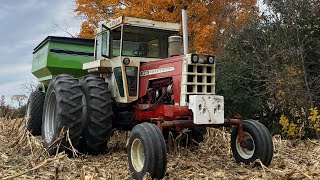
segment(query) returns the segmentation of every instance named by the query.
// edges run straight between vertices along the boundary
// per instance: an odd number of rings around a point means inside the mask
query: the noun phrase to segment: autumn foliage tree
[[[183,1],[179,0],[163,0],[159,1],[149,0],[129,0],[125,1],[111,0],[76,0],[77,6],[75,10],[79,16],[83,16],[85,20],[82,25],[79,37],[86,38],[94,38],[94,30],[102,22],[107,22],[119,16],[128,16],[168,22],[181,22],[181,10],[186,4],[188,7],[188,22],[190,45],[191,52],[210,54],[219,54],[228,39],[235,33],[241,31],[247,24],[249,19],[256,16],[257,11],[256,0],[187,0]]]

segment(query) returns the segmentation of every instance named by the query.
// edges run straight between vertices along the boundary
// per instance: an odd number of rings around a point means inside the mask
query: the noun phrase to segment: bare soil
[[[168,158],[167,173],[164,179],[320,179],[320,141],[314,140],[286,140],[277,135],[273,137],[274,146],[275,152],[273,160],[270,166],[266,167],[261,164],[259,160],[250,165],[237,164],[234,159],[230,147],[230,135],[227,130],[215,129],[209,129],[208,133],[204,141],[197,146],[189,147],[181,147],[179,142],[180,138],[176,139],[168,145]],[[41,143],[41,137],[35,137],[25,130],[23,119],[16,119],[12,120],[0,119],[0,179],[87,179],[132,179],[127,165],[126,144],[126,138],[127,134],[123,132],[115,132],[109,143],[109,152],[105,154],[96,156],[92,156],[80,154],[74,158],[69,158],[64,153],[60,153],[55,156],[48,156]],[[144,179],[150,179],[147,175]]]

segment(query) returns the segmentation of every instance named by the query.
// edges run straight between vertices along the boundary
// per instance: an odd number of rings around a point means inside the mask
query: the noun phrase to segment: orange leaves
[[[227,0],[215,1],[211,0],[207,1],[199,0],[187,0],[183,1],[179,0],[160,0],[162,1],[146,0],[143,1],[139,0],[122,1],[112,0],[76,0],[77,7],[75,10],[78,14],[86,19],[82,26],[80,37],[94,37],[89,33],[93,33],[92,29],[98,26],[99,22],[104,21],[106,22],[113,18],[115,18],[123,15],[160,21],[175,22],[181,23],[181,9],[186,5],[181,2],[185,2],[188,6],[188,22],[190,45],[191,52],[207,54],[214,54],[218,55],[221,49],[223,48],[231,33],[236,33],[246,26],[248,17],[254,17],[256,14],[256,0]]]
[[[94,27],[91,25],[86,21],[84,22],[83,23],[81,27],[81,30],[79,36],[79,37],[84,38],[94,38],[94,33],[95,27]]]
[[[200,28],[202,27],[197,28],[195,32],[194,41],[193,46],[194,44],[194,49],[197,53],[204,54],[214,54],[214,50],[212,46],[213,42],[213,33],[211,32],[215,32],[215,27],[211,25],[212,26],[207,25],[207,26]]]

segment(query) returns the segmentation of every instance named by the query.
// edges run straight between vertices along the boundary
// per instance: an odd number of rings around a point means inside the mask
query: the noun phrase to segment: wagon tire
[[[74,148],[77,150],[79,146],[79,142],[81,134],[81,120],[83,112],[82,98],[82,94],[81,87],[78,80],[72,76],[63,74],[54,77],[50,83],[45,97],[43,113],[42,120],[42,136],[44,141],[43,144],[47,150],[50,155],[54,154],[58,151],[66,151],[69,155],[71,153],[70,149]]]
[[[268,130],[264,126],[264,125],[256,121],[250,120],[244,120],[242,123],[244,134],[244,141],[245,147],[241,146],[238,137],[238,127],[234,128],[231,134],[231,148],[233,155],[235,159],[238,163],[242,162],[246,164],[249,164],[253,162],[258,159],[266,166],[270,165],[273,155],[273,144],[271,136]]]
[[[45,93],[40,91],[35,91],[30,94],[27,104],[27,107],[25,116],[26,126],[27,130],[34,136],[41,135],[42,116],[43,110],[44,101],[45,97]]]
[[[132,130],[130,135],[127,149],[129,168],[132,173],[133,178],[138,180],[143,179],[147,171],[153,179],[162,179],[165,175],[167,163],[167,156],[166,145],[162,134],[157,126],[153,124],[149,123],[143,123],[135,126]]]

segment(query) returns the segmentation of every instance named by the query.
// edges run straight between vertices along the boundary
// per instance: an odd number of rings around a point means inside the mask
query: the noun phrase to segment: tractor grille
[[[209,64],[193,63],[189,63],[186,61],[184,61],[182,72],[182,81],[180,105],[183,106],[187,105],[189,101],[189,95],[198,95],[215,94],[215,64]]]

